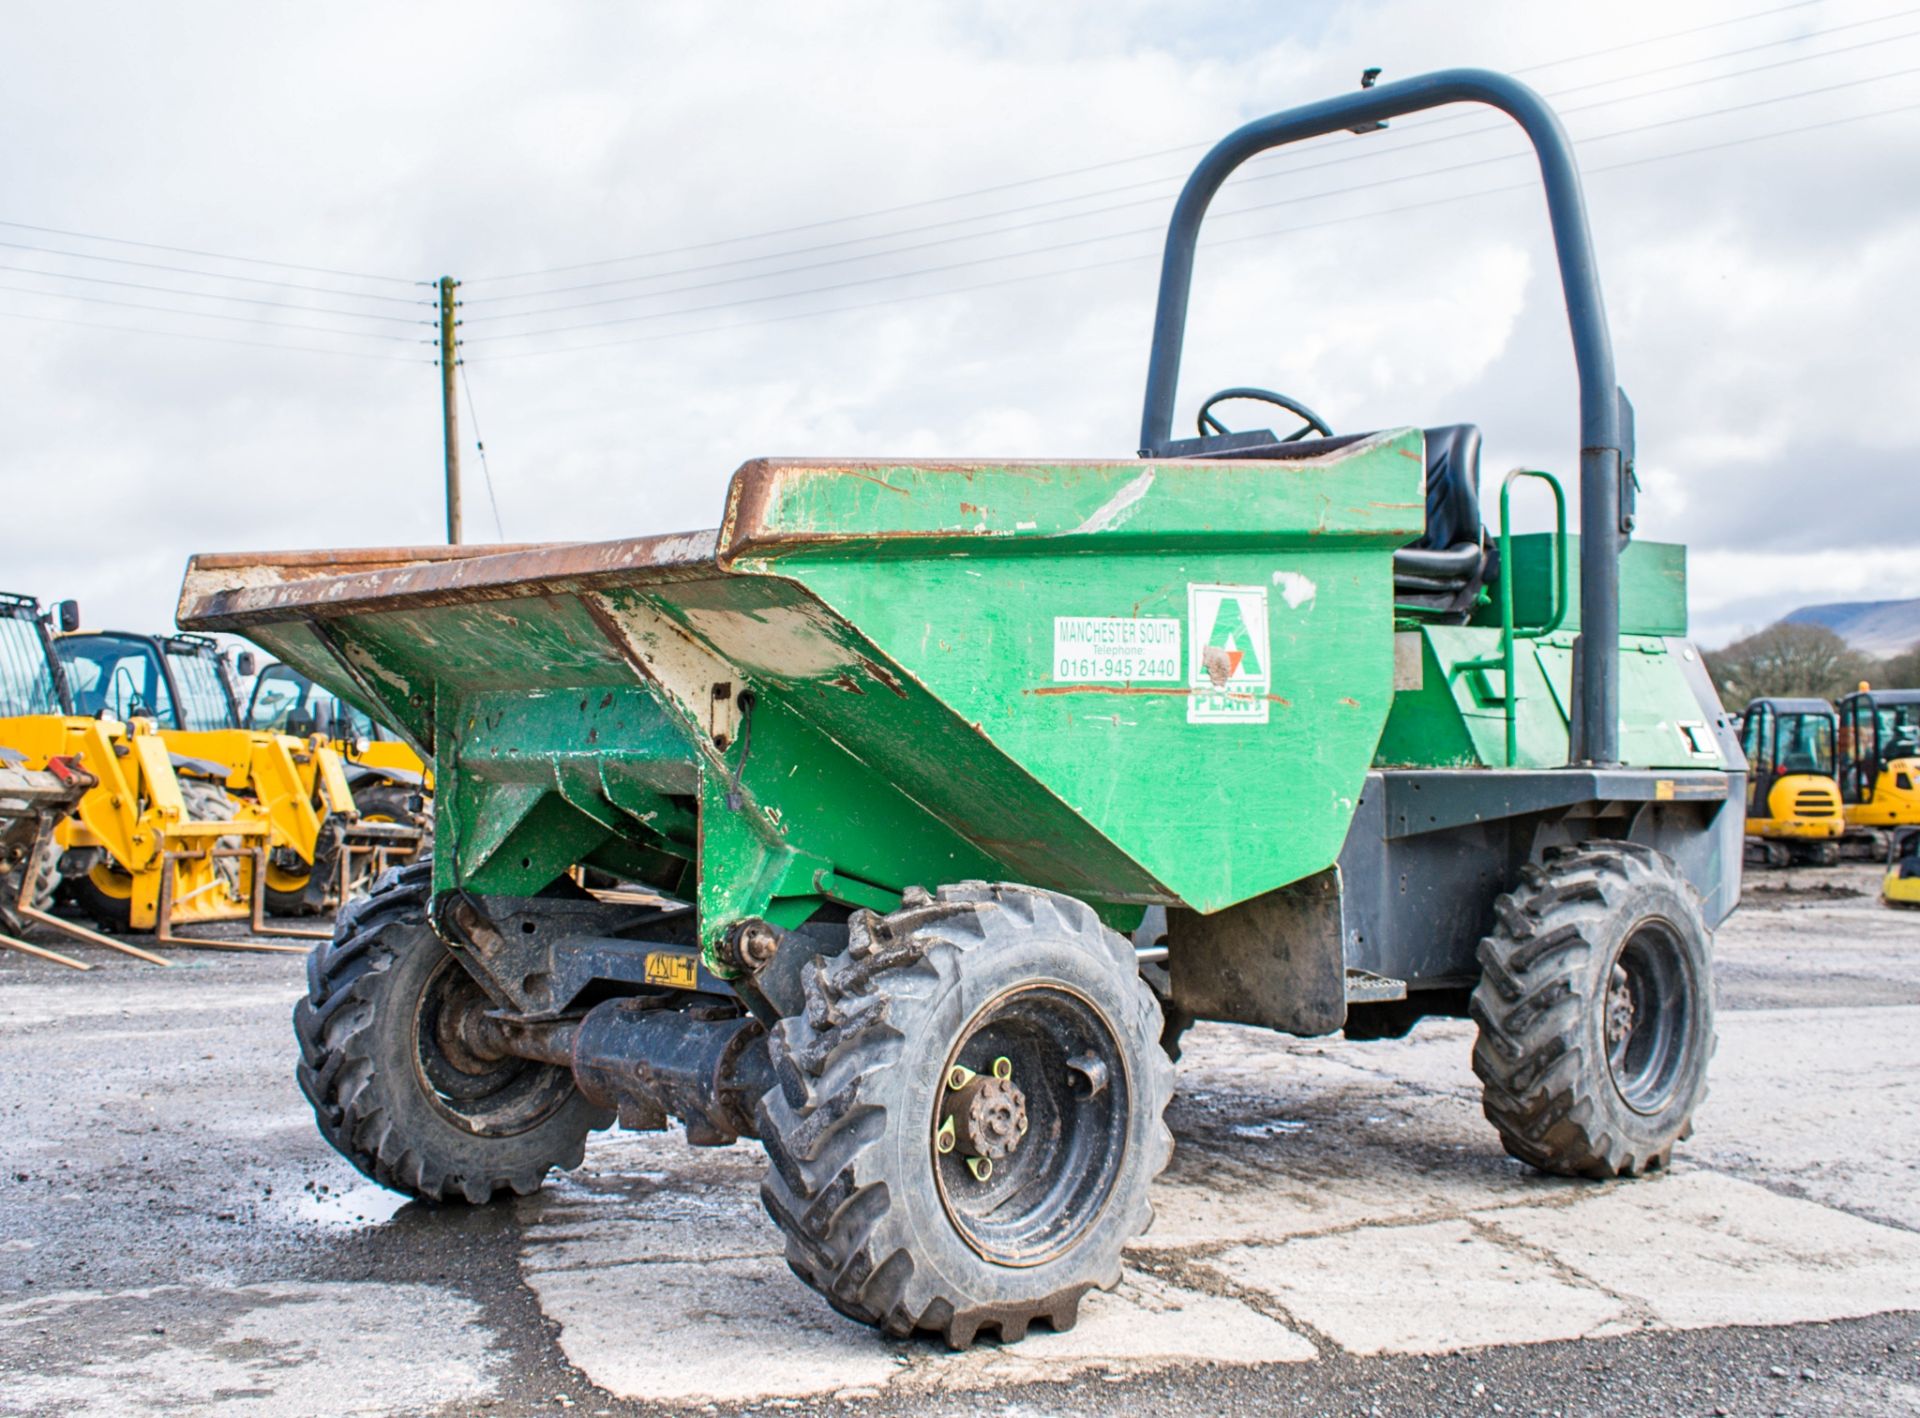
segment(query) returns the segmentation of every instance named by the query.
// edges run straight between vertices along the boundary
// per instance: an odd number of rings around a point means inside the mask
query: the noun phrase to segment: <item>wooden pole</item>
[[[449,276],[444,276],[438,281],[440,324],[440,364],[442,373],[443,423],[447,540],[449,545],[459,545],[462,540],[462,525],[456,381],[458,350],[455,292],[460,282]]]

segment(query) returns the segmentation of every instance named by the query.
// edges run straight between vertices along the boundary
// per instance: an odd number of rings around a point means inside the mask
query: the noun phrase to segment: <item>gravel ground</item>
[[[164,971],[77,949],[101,967],[86,975],[0,951],[0,1414],[219,1414],[740,1411],[952,1413],[1916,1413],[1920,1401],[1920,917],[1879,908],[1870,869],[1754,873],[1747,902],[1718,943],[1722,1041],[1712,1098],[1670,1178],[1603,1187],[1537,1180],[1506,1161],[1476,1111],[1464,1024],[1439,1020],[1393,1045],[1290,1040],[1209,1025],[1194,1033],[1172,1119],[1179,1148],[1123,1292],[1091,1301],[1078,1331],[961,1356],[880,1341],[830,1315],[778,1262],[779,1240],[754,1203],[755,1148],[691,1151],[669,1136],[598,1138],[583,1169],[532,1198],[489,1209],[401,1207],[324,1147],[292,1082],[288,1011],[303,982],[299,958],[189,951]]]

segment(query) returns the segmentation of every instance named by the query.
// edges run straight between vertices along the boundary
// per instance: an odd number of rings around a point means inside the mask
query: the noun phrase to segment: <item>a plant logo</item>
[[[1271,682],[1266,588],[1259,586],[1189,584],[1189,670],[1188,723],[1267,723]]]

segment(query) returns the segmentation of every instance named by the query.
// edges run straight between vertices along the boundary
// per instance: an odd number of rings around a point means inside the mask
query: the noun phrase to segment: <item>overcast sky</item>
[[[469,540],[591,539],[714,525],[729,474],[750,455],[1122,456],[1135,448],[1160,236],[1180,180],[1205,145],[1248,118],[1352,88],[1370,64],[1397,78],[1461,63],[1516,71],[1555,100],[1579,146],[1623,383],[1639,409],[1643,535],[1690,543],[1696,637],[1713,645],[1805,602],[1920,595],[1912,393],[1920,384],[1920,9],[1891,0],[1686,4],[1195,3],[736,3],[728,5],[10,5],[0,73],[0,589],[80,598],[92,624],[169,625],[185,556],[199,550],[422,543],[442,536],[439,389],[421,280],[462,278],[466,370],[490,464],[498,525],[466,423]],[[1415,117],[1252,163],[1217,201],[1197,277],[1179,419],[1215,386],[1256,383],[1297,395],[1343,430],[1472,420],[1485,428],[1488,482],[1518,463],[1574,475],[1577,451],[1571,360],[1541,204],[1516,131],[1483,113]]]

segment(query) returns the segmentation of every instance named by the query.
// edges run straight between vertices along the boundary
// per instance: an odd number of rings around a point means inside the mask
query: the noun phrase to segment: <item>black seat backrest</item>
[[[1427,473],[1425,534],[1412,546],[1425,550],[1444,551],[1463,544],[1481,545],[1483,537],[1478,491],[1482,431],[1474,424],[1459,424],[1425,430]]]

